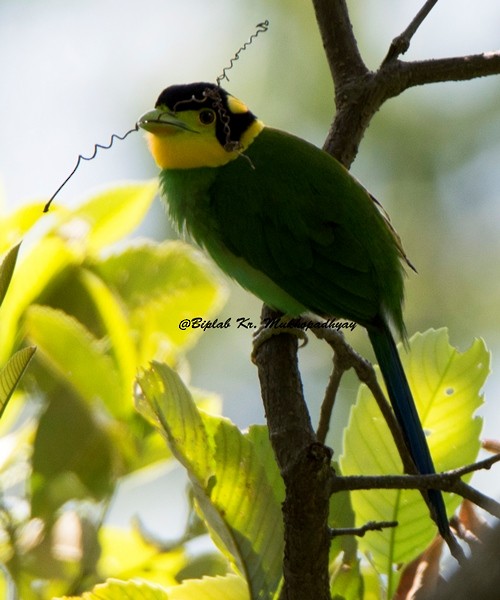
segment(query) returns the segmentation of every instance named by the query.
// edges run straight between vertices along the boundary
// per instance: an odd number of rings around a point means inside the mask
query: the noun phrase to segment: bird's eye
[[[199,115],[199,119],[200,123],[204,125],[208,125],[214,122],[215,120],[215,114],[213,110],[208,109],[204,109],[200,111]]]

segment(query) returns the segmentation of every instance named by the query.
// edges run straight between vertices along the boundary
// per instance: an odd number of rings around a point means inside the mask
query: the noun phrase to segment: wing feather
[[[218,247],[244,261],[253,269],[262,273],[298,302],[313,312],[352,319],[367,325],[385,310],[397,325],[402,322],[403,271],[400,259],[401,251],[395,237],[369,195],[343,167],[322,151],[304,141],[284,133],[266,128],[246,151],[246,155],[221,168],[209,190],[211,217],[217,229]],[[275,307],[287,312],[287,307],[276,302]],[[248,278],[243,284],[251,288]]]

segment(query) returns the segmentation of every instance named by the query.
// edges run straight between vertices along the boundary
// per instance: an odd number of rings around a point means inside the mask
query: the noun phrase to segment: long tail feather
[[[380,368],[385,382],[388,393],[396,418],[400,425],[407,446],[418,471],[422,474],[434,474],[435,470],[425,436],[396,346],[395,342],[387,325],[383,323],[382,327],[370,329],[368,333]],[[437,490],[428,490],[428,497],[434,510],[438,527],[443,538],[447,538],[450,534],[449,524],[443,499],[441,492]]]

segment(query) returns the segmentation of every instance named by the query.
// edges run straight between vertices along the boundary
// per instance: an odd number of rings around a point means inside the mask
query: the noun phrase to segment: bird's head
[[[160,94],[154,109],[144,114],[138,121],[139,127],[146,130],[150,150],[158,166],[163,169],[190,169],[204,167],[219,167],[238,157],[250,144],[264,126],[242,102],[229,94],[219,86],[209,83],[195,83],[184,85],[174,85],[167,88]]]

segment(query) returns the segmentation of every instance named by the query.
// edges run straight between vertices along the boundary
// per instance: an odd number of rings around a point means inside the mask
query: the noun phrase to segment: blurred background
[[[171,84],[203,80],[214,81],[258,23],[268,18],[271,26],[235,64],[223,86],[240,98],[267,124],[288,130],[321,146],[334,113],[332,85],[311,3],[300,0],[224,0],[175,2],[167,0],[0,0],[0,114],[1,122],[0,171],[3,211],[9,211],[28,201],[47,199],[71,171],[79,154],[90,156],[96,143],[107,144],[112,133],[122,134],[133,126],[139,116],[153,106],[161,90]],[[500,315],[499,255],[500,251],[500,76],[470,82],[439,84],[411,90],[387,103],[374,119],[353,166],[353,173],[385,205],[419,274],[410,273],[407,283],[406,322],[409,333],[448,326],[451,343],[464,351],[475,337],[483,337],[493,354],[492,373],[485,388],[483,437],[500,438]],[[221,394],[225,413],[241,427],[264,421],[256,370],[249,360],[252,339],[248,331],[235,329],[207,332],[190,355],[191,384]],[[418,32],[404,60],[478,53],[499,47],[500,5],[494,0],[472,3],[461,0],[441,0]],[[158,173],[139,132],[85,164],[56,199],[57,204],[74,205],[100,187],[127,180],[144,180]],[[422,5],[424,0],[366,0],[362,3],[350,2],[353,23],[363,56],[370,68],[378,68],[392,39],[404,29]],[[306,394],[315,420],[329,373],[332,356],[324,346],[313,340],[300,354]],[[226,281],[231,294],[221,318],[244,316],[258,322],[261,303]],[[336,447],[357,389],[356,379],[347,376],[337,407],[330,442]],[[159,239],[174,237],[159,200],[136,235]],[[121,523],[137,510],[142,487],[126,481],[127,493],[117,497],[112,518]],[[488,493],[500,496],[499,472],[477,474],[473,483]],[[161,505],[183,476],[177,470],[159,478]],[[348,339],[369,358],[373,357],[360,327]]]

